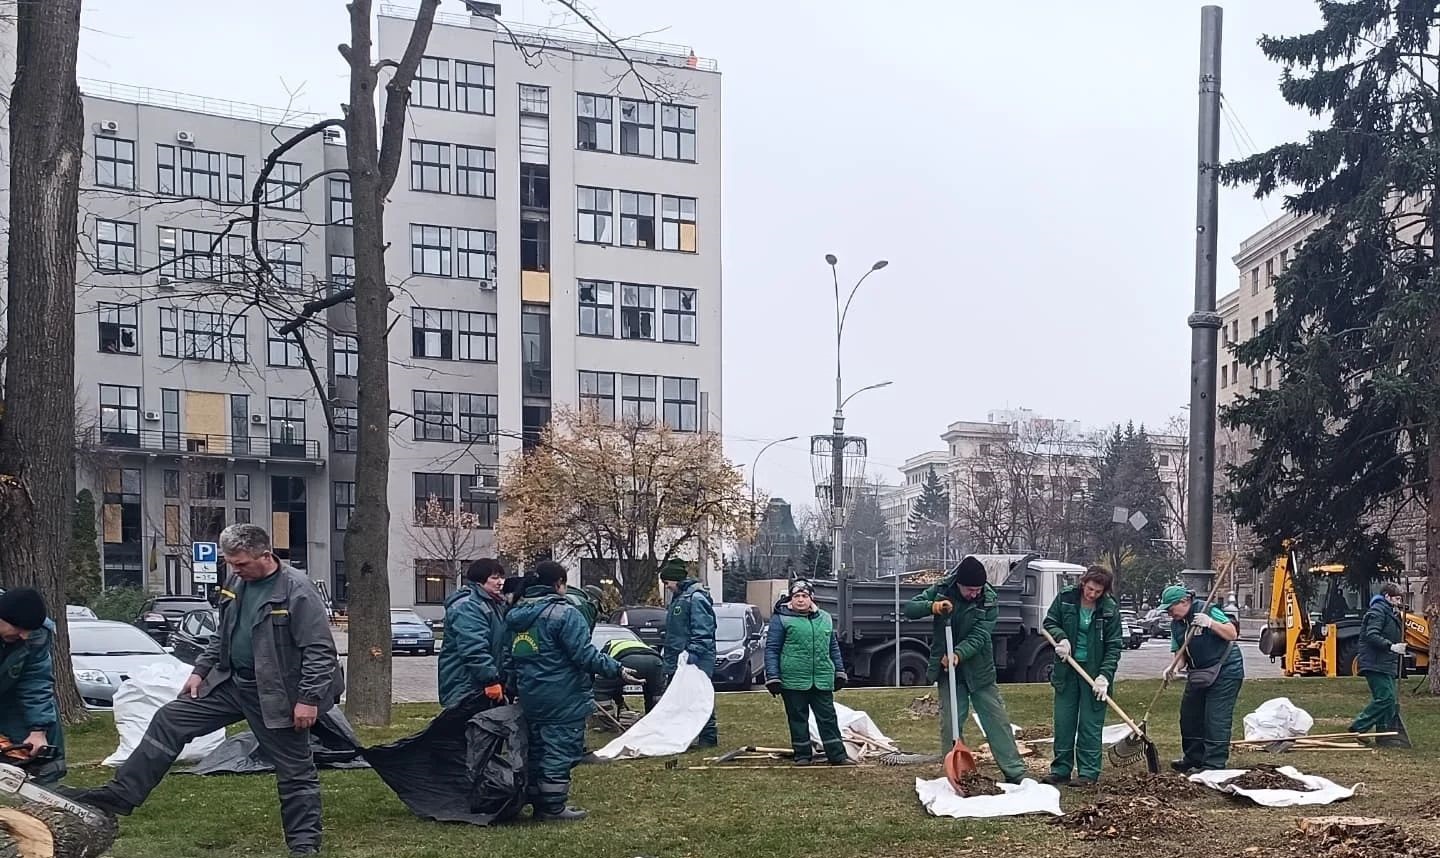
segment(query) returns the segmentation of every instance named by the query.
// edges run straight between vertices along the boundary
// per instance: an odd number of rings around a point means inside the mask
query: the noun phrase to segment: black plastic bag
[[[338,708],[330,708],[320,715],[310,733],[311,748],[317,767],[336,769],[366,768],[367,763],[362,759],[358,736]],[[252,731],[246,731],[227,738],[187,772],[191,774],[208,775],[267,773],[274,770],[273,764],[264,753]]]

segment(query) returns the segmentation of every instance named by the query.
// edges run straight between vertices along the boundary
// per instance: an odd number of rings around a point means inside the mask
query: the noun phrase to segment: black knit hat
[[[988,582],[987,574],[984,564],[972,555],[968,555],[958,565],[955,575],[955,580],[958,586],[975,587],[983,586]]]
[[[15,588],[0,594],[0,619],[22,630],[33,631],[41,628],[46,621],[47,611],[42,597],[38,591],[30,588]]]

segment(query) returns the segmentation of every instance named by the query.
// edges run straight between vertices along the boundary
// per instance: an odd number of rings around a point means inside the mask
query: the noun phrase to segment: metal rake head
[[[1159,769],[1158,751],[1146,734],[1146,721],[1138,723],[1139,732],[1130,732],[1108,749],[1108,756],[1112,764],[1118,767],[1125,767],[1144,760],[1148,771],[1153,774],[1158,773]]]
[[[892,752],[879,755],[875,758],[881,765],[890,766],[925,765],[932,765],[943,760],[943,755],[932,754]]]

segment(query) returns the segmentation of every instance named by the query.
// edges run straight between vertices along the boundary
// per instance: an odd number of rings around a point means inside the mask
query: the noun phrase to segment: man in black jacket
[[[1395,582],[1386,582],[1381,586],[1379,595],[1374,596],[1363,618],[1358,658],[1359,672],[1367,679],[1372,699],[1351,725],[1351,732],[1364,733],[1389,730],[1400,716],[1397,691],[1400,659],[1405,657],[1406,645],[1403,641],[1403,628],[1397,611],[1403,604],[1403,592]],[[1376,743],[1383,746],[1405,746],[1404,742],[1392,737],[1381,737]]]

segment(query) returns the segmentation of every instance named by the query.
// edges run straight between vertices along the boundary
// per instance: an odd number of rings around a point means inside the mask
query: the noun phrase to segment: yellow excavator
[[[1261,630],[1259,650],[1273,659],[1280,658],[1285,676],[1357,676],[1362,618],[1370,600],[1369,587],[1359,591],[1347,578],[1343,564],[1316,565],[1308,570],[1312,585],[1309,599],[1302,600],[1302,589],[1297,581],[1294,553],[1287,551],[1277,556],[1272,569],[1271,601],[1268,624]],[[1408,649],[1405,658],[1406,673],[1410,675],[1428,673],[1431,627],[1423,615],[1407,611],[1402,614],[1403,636]]]

